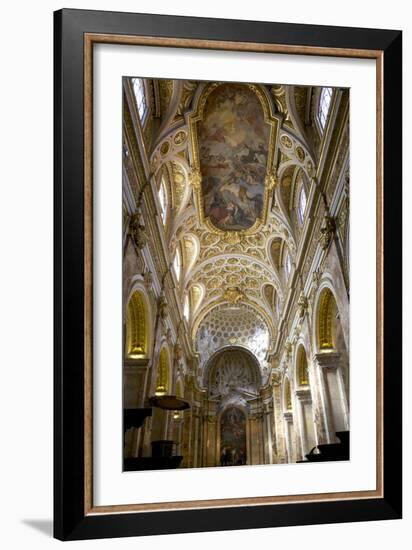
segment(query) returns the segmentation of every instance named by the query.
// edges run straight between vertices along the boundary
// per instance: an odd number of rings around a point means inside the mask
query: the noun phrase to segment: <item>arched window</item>
[[[173,262],[173,267],[178,281],[180,280],[181,268],[181,256],[179,248],[177,248]]]
[[[190,310],[189,305],[189,300],[188,295],[185,295],[184,302],[183,310],[183,314],[187,322],[189,321]]]
[[[158,367],[157,371],[156,386],[155,395],[163,395],[167,394],[168,390],[169,380],[169,363],[167,349],[163,347],[160,353]]]
[[[302,183],[299,194],[298,205],[298,214],[299,222],[302,226],[303,225],[305,212],[307,203],[307,197],[305,187],[303,183],[302,181]]]
[[[320,93],[319,99],[318,110],[318,118],[319,124],[323,132],[325,127],[328,116],[331,103],[332,95],[332,88],[328,87],[323,87]]]
[[[297,360],[297,369],[298,381],[299,385],[304,386],[309,385],[309,379],[307,359],[306,353],[304,348],[302,344],[298,349]]]
[[[166,184],[164,178],[164,176],[162,176],[158,192],[158,196],[160,205],[161,212],[160,212],[163,224],[167,223],[166,222],[167,208],[167,203]]]
[[[289,252],[286,252],[285,263],[285,267],[286,275],[289,276],[291,271],[291,260]]]
[[[146,306],[145,301],[141,292],[136,291],[130,299],[127,308],[126,331],[126,353],[129,358],[142,358],[147,355],[148,341],[148,326]]]
[[[148,106],[145,89],[144,82],[142,78],[133,78],[132,81],[133,89],[136,101],[136,103],[141,123],[143,125],[147,117],[148,111]]]

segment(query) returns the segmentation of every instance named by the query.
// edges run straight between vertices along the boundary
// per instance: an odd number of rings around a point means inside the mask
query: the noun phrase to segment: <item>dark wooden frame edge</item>
[[[402,270],[402,197],[401,192],[402,170],[402,35],[400,31],[182,17],[79,10],[69,10],[54,12],[54,110],[55,118],[54,181],[55,236],[54,253],[55,308],[54,375],[54,536],[62,540],[237,529],[401,518],[402,508],[402,354]],[[85,33],[153,36],[345,49],[380,50],[383,54],[383,135],[391,139],[383,139],[384,183],[384,269],[384,378],[383,382],[384,414],[383,422],[384,488],[383,498],[278,504],[115,514],[86,515],[84,509],[85,480],[84,471],[84,257],[84,154],[83,41]]]

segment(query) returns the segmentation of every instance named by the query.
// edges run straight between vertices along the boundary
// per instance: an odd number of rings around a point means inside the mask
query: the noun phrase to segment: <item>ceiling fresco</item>
[[[281,275],[281,251],[286,247],[293,257],[296,252],[296,230],[285,204],[288,200],[284,178],[299,168],[306,170],[309,162],[314,163],[295,122],[294,109],[289,113],[289,105],[294,105],[293,87],[233,83],[174,81],[168,115],[169,129],[163,131],[151,154],[151,164],[154,174],[161,174],[162,166],[168,169],[173,215],[166,232],[172,259],[179,246],[182,257],[182,277],[178,287],[183,300],[189,298],[190,314],[187,319],[194,349],[198,358],[198,377],[211,355],[230,345],[249,350],[260,363],[262,377],[266,379],[274,342],[278,336],[280,317],[277,310],[284,302],[285,282]]]
[[[249,229],[262,215],[264,197],[266,169],[270,128],[264,121],[264,112],[257,96],[247,85],[233,84],[224,84],[216,88],[207,98],[203,119],[199,124],[198,137],[204,213],[218,230],[237,231]]]

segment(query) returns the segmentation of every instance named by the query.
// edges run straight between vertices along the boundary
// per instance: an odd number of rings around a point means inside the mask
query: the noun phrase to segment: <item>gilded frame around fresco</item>
[[[218,235],[226,241],[234,243],[240,241],[244,236],[253,235],[265,224],[270,206],[270,198],[276,183],[276,175],[267,168],[266,170],[262,214],[250,228],[235,232],[218,229],[209,218],[205,218],[204,213],[203,197],[201,191],[201,182],[200,163],[197,140],[197,126],[203,119],[205,105],[208,97],[220,83],[214,83],[207,86],[200,99],[197,111],[193,114],[189,115],[189,126],[192,130],[190,133],[191,137],[190,141],[191,161],[193,168],[193,172],[191,176],[191,184],[194,190],[197,209],[200,215],[200,220],[210,232]],[[264,115],[264,122],[270,126],[270,133],[267,164],[268,167],[273,165],[273,158],[274,144],[277,142],[279,130],[279,120],[272,112],[267,100],[258,86],[250,84],[248,86],[256,95],[261,103]]]
[[[401,517],[401,434],[401,136],[402,35],[400,31],[330,27],[274,23],[70,10],[55,12],[55,266],[55,361],[54,534],[62,540],[230,529],[397,518]],[[204,49],[368,58],[376,60],[377,139],[376,146],[377,190],[377,366],[376,406],[377,414],[377,478],[375,491],[230,499],[98,507],[93,505],[92,430],[93,335],[92,178],[92,157],[93,45],[98,43]]]

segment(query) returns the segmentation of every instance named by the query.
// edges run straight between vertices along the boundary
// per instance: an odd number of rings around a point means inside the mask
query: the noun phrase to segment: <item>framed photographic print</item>
[[[398,31],[89,11],[68,9],[55,12],[55,537],[65,540],[400,518],[402,465],[401,424],[401,168],[402,34]]]

